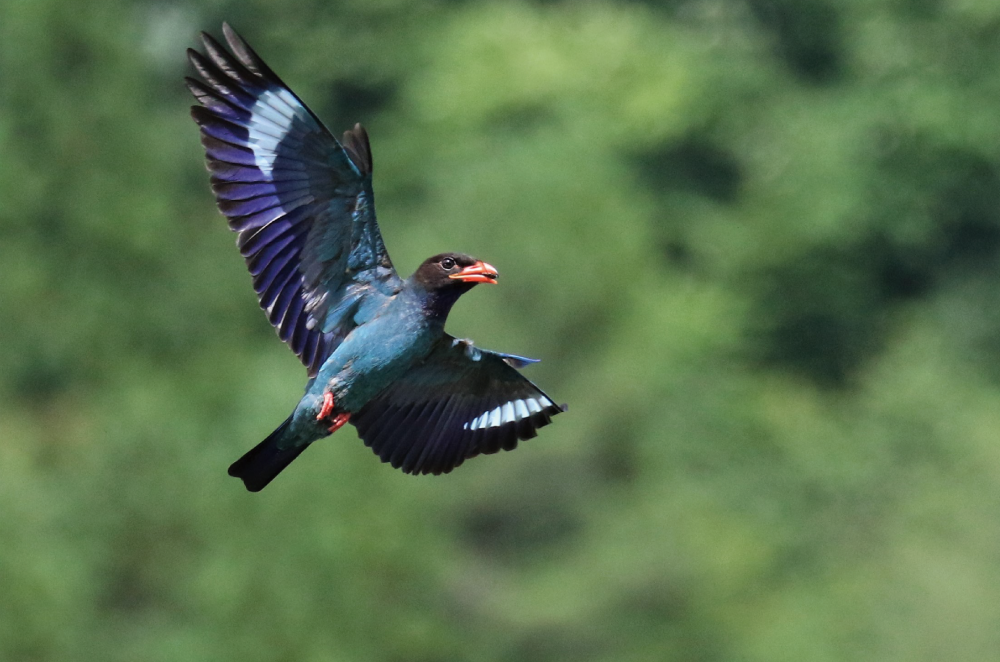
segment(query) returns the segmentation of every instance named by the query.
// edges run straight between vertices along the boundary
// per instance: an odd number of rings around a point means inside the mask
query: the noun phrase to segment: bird
[[[250,492],[260,491],[313,443],[352,423],[360,439],[384,462],[409,474],[447,474],[471,457],[514,449],[565,410],[519,371],[538,360],[479,348],[470,340],[453,337],[443,330],[449,313],[458,298],[479,284],[497,284],[498,271],[488,263],[460,252],[444,252],[426,259],[409,278],[399,277],[388,255],[376,219],[372,181],[373,162],[368,132],[358,123],[338,139],[227,22],[221,26],[228,50],[206,32],[200,33],[204,53],[188,48],[187,56],[197,75],[184,78],[196,101],[190,114],[199,127],[216,204],[234,232],[260,304],[278,335],[300,359],[308,374],[305,392],[292,414],[267,437],[230,466],[228,474],[240,478]]]

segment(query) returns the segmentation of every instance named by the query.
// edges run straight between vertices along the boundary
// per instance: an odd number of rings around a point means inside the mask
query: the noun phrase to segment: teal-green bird
[[[456,299],[479,283],[496,283],[497,271],[489,264],[460,253],[443,253],[425,260],[411,277],[402,280],[393,268],[376,223],[372,185],[372,158],[367,132],[358,124],[339,141],[228,24],[222,27],[230,51],[203,33],[204,54],[189,49],[188,55],[201,80],[185,79],[199,104],[191,112],[201,131],[213,192],[237,239],[262,307],[281,338],[305,364],[310,378],[303,397],[287,421],[230,467],[229,474],[241,478],[250,491],[260,491],[310,444],[351,422],[362,439],[384,461],[411,474],[445,474],[472,456],[513,449],[564,409],[517,371],[534,360],[475,348],[470,341],[455,339],[443,331],[446,318]]]

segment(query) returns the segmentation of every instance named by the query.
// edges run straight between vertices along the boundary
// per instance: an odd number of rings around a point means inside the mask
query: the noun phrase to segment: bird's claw
[[[321,409],[316,418],[316,420],[321,420],[327,417],[334,410],[334,398],[331,392],[326,392],[324,395],[324,401]]]
[[[330,434],[333,434],[335,432],[348,422],[350,418],[350,413],[344,412],[333,417],[329,429]]]
[[[333,411],[335,406],[334,397],[329,391],[324,394],[324,399],[322,407],[316,418],[317,421],[322,421],[328,417]],[[333,417],[330,421],[329,431],[331,434],[335,432],[349,421],[350,417],[350,413],[346,412],[342,412]]]

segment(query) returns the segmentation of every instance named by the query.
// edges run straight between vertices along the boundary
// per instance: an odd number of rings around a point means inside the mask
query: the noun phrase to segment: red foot
[[[335,432],[349,421],[351,414],[346,412],[337,415],[332,419],[329,431],[331,434]]]
[[[321,421],[329,416],[333,411],[335,406],[333,394],[327,391],[324,395],[324,401],[322,407],[315,420]],[[343,412],[338,414],[331,419],[329,430],[331,434],[335,432],[349,421],[351,414],[347,412]]]
[[[324,403],[319,413],[316,418],[316,420],[321,420],[327,417],[331,413],[334,408],[334,399],[332,393],[326,392],[324,395]]]

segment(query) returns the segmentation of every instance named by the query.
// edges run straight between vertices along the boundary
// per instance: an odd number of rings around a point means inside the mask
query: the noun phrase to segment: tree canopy
[[[1000,5],[985,0],[945,3],[928,0],[711,0],[512,2],[303,1],[296,3],[108,0],[83,9],[63,0],[7,0],[0,10],[0,497],[0,659],[18,661],[542,662],[547,660],[752,662],[993,660],[1000,649],[1000,31]],[[231,235],[214,207],[183,76],[199,29],[218,35],[228,20],[336,134],[360,120],[372,135],[375,195],[385,242],[401,274],[444,249],[469,252],[499,267],[502,285],[463,297],[448,328],[480,346],[544,359],[525,371],[570,410],[515,452],[471,460],[447,477],[411,477],[381,464],[348,427],[315,446],[260,495],[226,475],[226,466],[280,423],[298,400],[306,374],[262,316]]]

